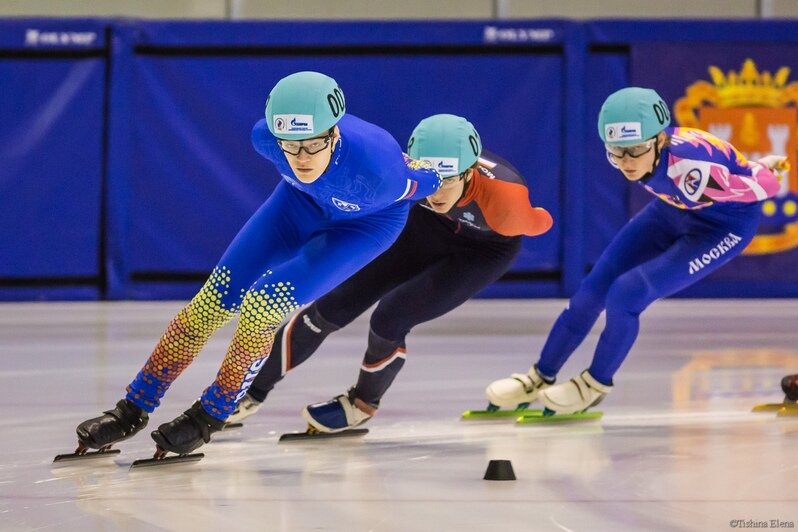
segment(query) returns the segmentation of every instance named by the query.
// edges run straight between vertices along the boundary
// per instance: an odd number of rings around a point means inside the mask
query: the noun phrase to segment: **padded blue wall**
[[[100,294],[102,182],[106,76],[102,25],[95,23],[73,23],[62,26],[44,21],[24,25],[0,21],[0,229],[0,283],[5,294],[18,299],[39,299],[59,294],[74,298],[96,298]],[[92,34],[90,45],[74,48],[69,38]],[[54,48],[46,43],[51,35],[59,41],[64,34],[65,45]],[[44,39],[45,45],[31,45]]]
[[[192,295],[247,217],[265,200],[279,177],[270,164],[255,153],[249,143],[250,127],[261,117],[268,89],[282,76],[298,70],[320,70],[335,77],[346,92],[350,112],[384,127],[403,145],[414,125],[426,115],[443,112],[466,115],[480,130],[485,146],[513,162],[527,178],[533,201],[553,212],[556,227],[543,237],[525,239],[521,255],[506,278],[482,292],[485,297],[562,297],[570,294],[633,209],[629,186],[609,167],[595,133],[595,118],[605,95],[633,81],[633,57],[647,46],[679,41],[700,45],[751,42],[796,46],[798,23],[734,22],[569,22],[553,20],[444,23],[361,23],[153,22],[131,20],[0,19],[0,299],[186,298]],[[793,282],[775,277],[763,285],[734,286],[709,279],[693,293],[715,295],[798,295]],[[679,65],[662,64],[664,72]]]

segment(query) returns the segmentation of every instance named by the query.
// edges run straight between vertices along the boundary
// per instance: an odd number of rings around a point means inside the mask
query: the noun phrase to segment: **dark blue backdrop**
[[[513,162],[528,179],[533,199],[560,219],[561,197],[564,62],[560,28],[542,44],[483,46],[483,24],[380,24],[370,25],[312,24],[286,47],[285,25],[241,24],[202,25],[200,36],[191,31],[197,24],[153,24],[116,28],[115,39],[123,53],[115,57],[112,84],[113,101],[123,100],[126,104],[112,107],[109,186],[110,204],[121,207],[110,210],[109,297],[116,298],[182,297],[195,290],[241,225],[267,196],[279,178],[270,163],[256,155],[248,141],[250,128],[263,114],[267,91],[283,76],[299,70],[318,70],[333,76],[345,90],[349,112],[387,128],[403,146],[414,126],[427,115],[444,112],[467,116],[481,132],[484,144]],[[543,237],[527,240],[512,273],[530,292],[556,296],[560,291],[562,233],[559,225]],[[518,295],[517,286],[497,285],[487,290],[490,295]],[[415,34],[435,37],[422,47],[407,36]]]
[[[798,23],[730,22],[596,22],[532,21],[434,23],[345,23],[149,22],[130,20],[0,19],[0,299],[123,298],[187,298],[197,288],[240,226],[268,195],[278,178],[273,168],[249,144],[250,127],[262,116],[267,90],[283,75],[306,68],[333,75],[345,90],[350,111],[389,130],[402,145],[419,119],[442,111],[466,116],[479,128],[486,146],[513,162],[528,179],[533,201],[552,211],[556,227],[544,237],[525,239],[523,251],[509,275],[483,292],[483,296],[528,297],[568,296],[633,209],[629,186],[607,164],[594,128],[600,103],[611,92],[634,81],[663,84],[641,75],[643,68],[670,81],[661,88],[671,101],[693,72],[687,68],[693,48],[703,51],[697,65],[732,44],[745,51],[745,42],[796,50]],[[790,276],[771,271],[769,282],[734,284],[711,278],[695,288],[695,295],[798,295]],[[665,52],[678,41],[680,54],[675,60]],[[791,63],[793,54],[785,53],[778,63]]]

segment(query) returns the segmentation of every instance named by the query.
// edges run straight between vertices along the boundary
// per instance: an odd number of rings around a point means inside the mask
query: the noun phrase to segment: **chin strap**
[[[661,152],[660,150],[658,141],[656,142],[655,143],[655,157],[650,174],[653,174],[660,161]]]
[[[322,173],[322,174],[326,173],[332,163],[334,155],[334,153],[336,145],[340,144],[341,140],[340,135],[337,140],[335,142],[331,142],[330,144],[331,152],[330,158],[327,165]]]
[[[464,185],[461,194],[455,202],[453,207],[457,205],[462,199],[466,194],[468,188],[470,184],[470,180],[467,180],[465,176],[463,177]],[[474,172],[476,172],[476,168],[469,168],[470,173],[467,175],[471,176],[472,181],[474,178]]]
[[[655,150],[655,157],[652,166],[651,170],[638,180],[638,182],[643,183],[647,182],[653,175],[660,161],[661,151],[659,147],[659,143],[657,141],[654,148]]]

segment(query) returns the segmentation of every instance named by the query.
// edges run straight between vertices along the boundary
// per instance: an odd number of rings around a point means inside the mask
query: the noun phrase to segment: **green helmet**
[[[335,80],[318,72],[305,71],[292,74],[280,80],[274,87],[268,97],[265,111],[268,128],[275,137],[285,140],[299,140],[311,138],[323,134],[336,124],[345,113],[345,101],[343,93]]]
[[[464,171],[476,162],[482,150],[480,137],[473,125],[464,118],[449,114],[437,114],[424,119],[414,129],[408,142],[408,153],[412,158],[428,161],[443,178],[454,176]]]
[[[598,122],[599,137],[607,144],[618,146],[628,146],[642,143],[655,136],[669,125],[671,119],[667,104],[654,90],[640,87],[628,87],[620,90],[610,95],[605,101],[600,110]]]

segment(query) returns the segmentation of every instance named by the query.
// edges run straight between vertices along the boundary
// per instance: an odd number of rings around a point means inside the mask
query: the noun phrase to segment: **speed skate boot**
[[[582,412],[600,403],[607,394],[612,390],[614,386],[601,384],[586,369],[578,376],[571,379],[567,382],[559,385],[552,386],[540,392],[540,399],[545,406],[544,415],[560,414],[564,415]]]
[[[84,421],[76,428],[78,447],[73,453],[56,455],[53,462],[61,462],[108,456],[120,453],[118,449],[111,449],[112,445],[131,437],[145,427],[148,421],[148,414],[137,406],[126,399],[121,399],[112,410],[105,411],[101,416]],[[97,449],[91,453],[89,449]]]
[[[79,424],[76,430],[79,444],[85,448],[100,449],[106,449],[116,443],[132,437],[146,426],[148,422],[148,413],[126,399],[121,399],[114,408],[104,412],[102,416],[90,419]]]
[[[755,405],[752,410],[754,412],[770,412],[777,411],[779,416],[793,416],[798,415],[798,374],[784,376],[781,381],[781,387],[785,395],[783,401],[779,403],[767,403]]]
[[[543,377],[539,372],[535,363],[526,374],[514,374],[509,378],[497,380],[488,385],[485,391],[490,404],[488,410],[496,409],[500,407],[516,409],[517,408],[523,409],[538,398],[539,393],[555,383],[555,379]]]
[[[798,374],[785,376],[781,382],[781,387],[785,394],[784,403],[778,412],[778,416],[798,416]]]
[[[340,395],[326,402],[307,405],[302,412],[303,418],[309,423],[309,432],[338,433],[352,429],[368,421],[376,412],[376,407],[369,405],[354,397],[354,388],[350,388],[348,392]],[[356,401],[360,403],[363,408],[370,411],[368,413],[357,406]]]
[[[785,403],[798,403],[798,374],[793,375],[789,375],[784,377],[781,382],[781,387],[785,394]]]
[[[226,420],[226,426],[233,424],[237,424],[256,413],[259,410],[263,403],[258,401],[248,394],[247,394],[238,403],[235,410]]]
[[[191,407],[172,421],[161,425],[150,435],[163,453],[156,452],[156,458],[164,456],[167,451],[182,455],[192,452],[205,443],[209,442],[212,434],[224,428],[225,422],[214,418],[205,411],[200,402],[196,401]]]

